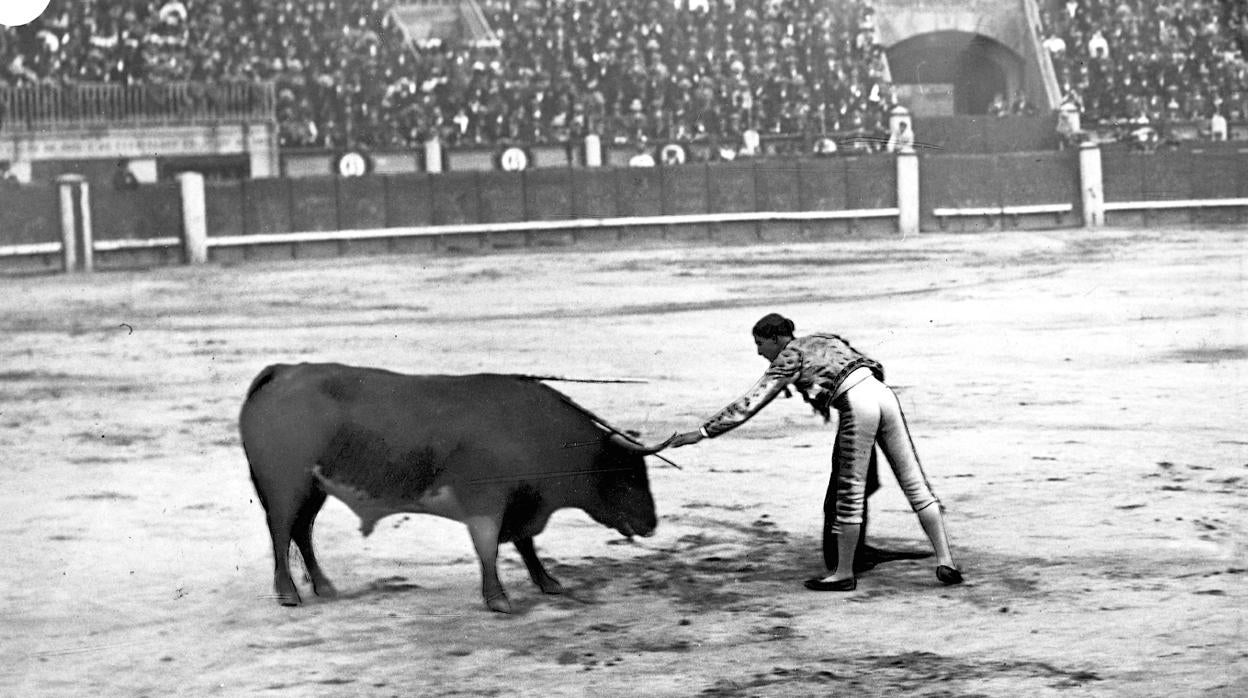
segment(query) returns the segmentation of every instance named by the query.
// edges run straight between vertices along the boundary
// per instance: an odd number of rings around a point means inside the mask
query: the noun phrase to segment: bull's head
[[[649,445],[644,444],[635,438],[636,434],[631,432],[627,433],[613,432],[610,438],[612,443],[619,447],[643,456],[655,454],[668,447],[678,434],[674,433],[667,439],[660,443]]]
[[[613,430],[606,442],[603,454],[604,464],[598,484],[599,505],[585,510],[595,519],[629,537],[652,535],[657,526],[657,516],[649,484],[644,457],[656,453],[666,447],[674,436],[659,444],[646,445],[620,432]]]

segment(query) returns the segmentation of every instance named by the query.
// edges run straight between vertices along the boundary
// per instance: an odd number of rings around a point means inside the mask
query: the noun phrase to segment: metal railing
[[[63,85],[0,86],[0,132],[116,126],[150,126],[195,125],[244,121],[274,121],[276,117],[274,85],[270,82],[238,82],[143,84],[126,85],[107,83]]]

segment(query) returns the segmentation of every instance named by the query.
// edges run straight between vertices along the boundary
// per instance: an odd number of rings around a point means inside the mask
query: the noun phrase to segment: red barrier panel
[[[1240,196],[1240,164],[1244,156],[1233,154],[1207,154],[1194,152],[1191,156],[1191,194],[1193,198],[1232,198]]]
[[[996,156],[997,178],[1001,191],[1000,197],[1003,205],[1020,205],[1074,203],[1081,199],[1077,151],[1048,151],[1027,153],[1003,153]]]
[[[753,160],[716,164],[709,167],[708,178],[709,203],[710,209],[715,212],[749,212],[759,210],[755,187],[755,164]]]
[[[245,220],[243,200],[243,183],[239,181],[225,181],[219,182],[207,181],[205,185],[205,208],[208,236],[237,236],[245,233]]]
[[[91,192],[93,236],[95,240],[139,240],[180,235],[182,226],[180,189],[176,182],[151,183],[132,190],[117,190],[110,187],[94,187]]]
[[[1138,157],[1135,162],[1142,166],[1144,178],[1142,192],[1143,200],[1175,200],[1191,198],[1192,187],[1191,156],[1184,153],[1163,151]]]
[[[799,183],[800,187],[800,199],[805,211],[829,210],[842,210],[846,208],[846,168],[845,157],[828,158],[800,161]]]
[[[1241,178],[1244,161],[1248,159],[1241,155],[1222,152],[1215,154],[1194,151],[1189,157],[1191,164],[1191,191],[1193,198],[1203,199],[1234,198],[1239,197],[1243,186]],[[1207,224],[1235,224],[1240,222],[1243,214],[1248,212],[1245,208],[1218,208],[1192,211],[1192,222]]]
[[[524,208],[528,220],[559,220],[568,219],[573,216],[573,199],[572,180],[581,174],[563,170],[528,170],[524,172],[525,196]]]
[[[521,172],[494,171],[478,173],[477,186],[479,190],[479,221],[485,223],[525,221],[525,183]]]
[[[293,178],[290,185],[291,206],[290,221],[291,230],[297,232],[326,231],[339,229],[337,182],[335,177]]]
[[[925,230],[977,231],[995,228],[998,222],[996,217],[980,216],[937,216],[938,209],[960,209],[1002,206],[1001,188],[997,172],[996,157],[976,155],[942,154],[920,157],[920,227]]]
[[[423,174],[404,174],[383,177],[385,187],[386,225],[393,227],[410,227],[431,225],[433,221],[432,188],[431,182],[432,176]]]
[[[849,209],[866,209],[893,208],[897,206],[897,168],[895,158],[881,155],[845,158],[846,176],[846,199],[845,207]]]
[[[616,169],[585,169],[568,173],[572,178],[573,204],[574,218],[609,218],[621,215],[618,200],[618,185]]]
[[[699,214],[708,212],[707,195],[708,167],[704,164],[686,164],[660,167],[663,190],[663,213],[672,215],[681,214]]]
[[[662,175],[657,167],[638,167],[616,169],[617,179],[619,216],[649,216],[660,215],[662,211]]]
[[[1103,191],[1105,202],[1131,202],[1143,200],[1144,170],[1139,164],[1139,159],[1148,156],[1127,152],[1102,150]]]
[[[0,246],[37,243],[60,242],[59,200],[56,187],[48,185],[24,185],[17,187],[0,187]]]
[[[479,223],[479,189],[477,183],[477,172],[452,172],[431,177],[433,213],[433,225],[466,224]]]
[[[368,229],[385,227],[387,222],[385,181],[376,175],[363,177],[346,177],[338,179],[337,202],[340,227],[344,229]]]
[[[920,197],[924,209],[941,208],[966,208],[1002,205],[996,158],[973,155],[943,154],[920,157]]]
[[[757,162],[755,170],[755,190],[759,211],[802,211],[800,164],[798,160],[779,158],[768,158]]]
[[[245,221],[243,227],[245,234],[265,234],[295,232],[291,226],[290,212],[291,206],[290,186],[291,180],[274,178],[245,180],[242,191]]]

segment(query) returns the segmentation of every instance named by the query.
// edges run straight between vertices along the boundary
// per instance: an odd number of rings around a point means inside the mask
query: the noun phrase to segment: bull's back
[[[408,375],[377,369],[333,364],[270,365],[254,379],[240,417],[240,432],[254,470],[257,459],[298,460],[309,469],[317,461],[352,448],[416,454],[426,460],[444,460],[470,451],[487,468],[503,461],[516,465],[539,456],[548,462],[573,457],[566,444],[592,441],[602,434],[554,389],[529,379],[493,374],[453,375]]]

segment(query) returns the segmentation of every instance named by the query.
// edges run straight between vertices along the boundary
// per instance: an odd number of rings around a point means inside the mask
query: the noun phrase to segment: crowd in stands
[[[1232,121],[1248,120],[1248,69],[1244,49],[1248,35],[1248,4],[1238,0],[1051,0],[1042,6],[1042,20],[1047,34],[1044,43],[1053,59],[1063,96],[1079,105],[1085,123],[1117,124],[1126,127],[1145,124],[1156,126],[1177,121],[1207,122],[1216,115]]]
[[[253,79],[276,81],[282,143],[289,145],[414,145],[436,133],[451,143],[553,142],[593,131],[620,143],[652,139],[737,139],[746,128],[767,133],[883,132],[892,98],[882,49],[874,42],[873,11],[861,0],[654,0],[624,3],[613,0],[484,0],[480,4],[502,43],[496,48],[433,42],[412,49],[386,14],[395,0],[56,0],[33,25],[0,31],[0,81],[8,84]]]
[[[382,147],[418,144],[436,134],[449,143],[560,142],[592,131],[618,143],[665,139],[739,141],[742,133],[819,135],[852,132],[887,135],[888,112],[895,105],[883,50],[875,42],[874,13],[866,0],[485,0],[479,2],[502,44],[497,47],[431,42],[411,47],[387,13],[398,0],[54,0],[41,18],[27,26],[0,30],[0,84],[47,84],[262,80],[275,82],[281,142],[285,145]],[[1248,3],[1224,0],[1041,0],[1046,39],[1065,96],[1078,103],[1086,122],[1206,119],[1216,110],[1233,121],[1248,120],[1248,71],[1240,43],[1248,43]],[[1031,106],[1002,102],[993,113],[1031,113]]]

